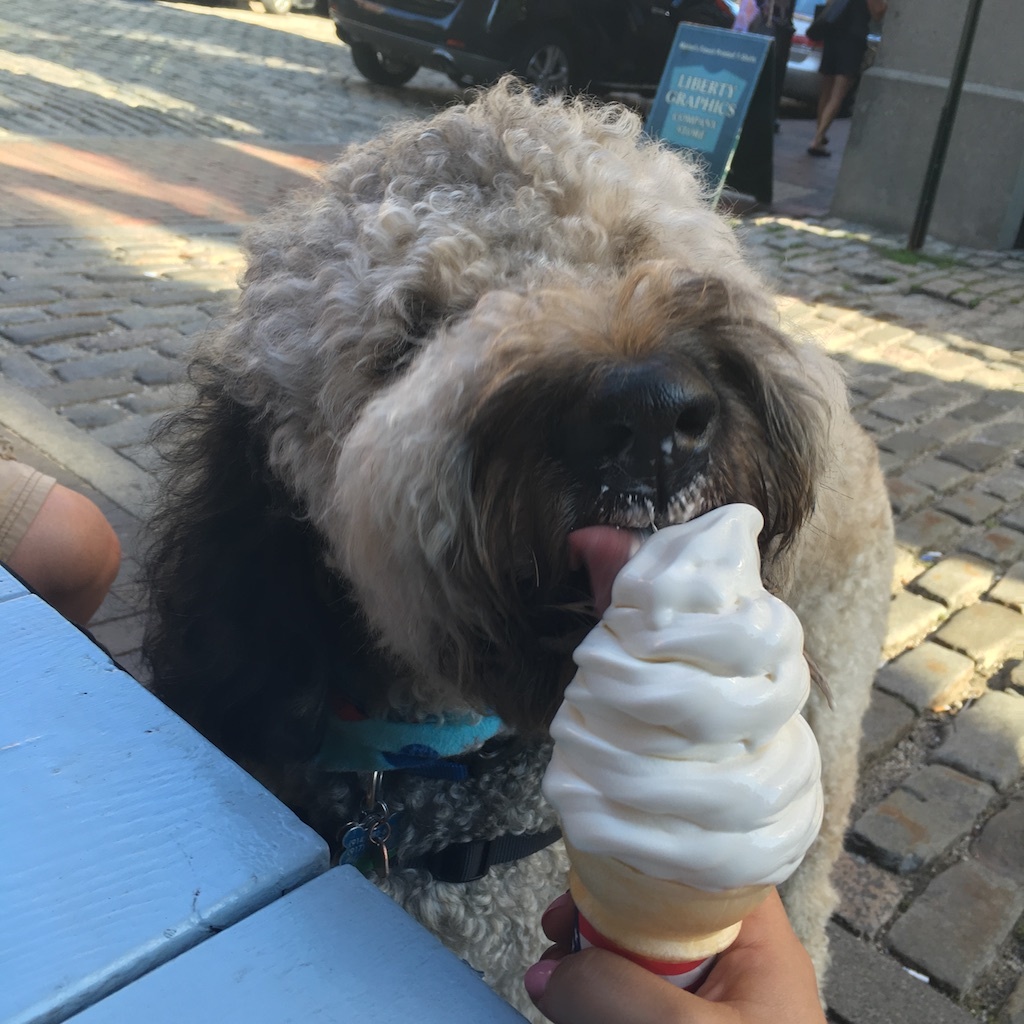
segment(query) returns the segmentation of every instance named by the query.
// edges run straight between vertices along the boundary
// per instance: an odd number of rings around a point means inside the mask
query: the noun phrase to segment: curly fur
[[[535,101],[508,81],[476,99],[347,151],[315,188],[292,198],[246,235],[248,263],[236,309],[198,348],[191,366],[196,400],[165,427],[161,442],[169,464],[149,565],[153,613],[145,644],[157,693],[266,782],[333,842],[362,795],[356,780],[312,768],[331,698],[340,694],[374,714],[420,715],[457,710],[496,710],[521,743],[488,774],[462,785],[396,775],[388,780],[389,803],[403,811],[403,832],[388,890],[521,1007],[521,972],[540,949],[539,912],[564,884],[563,854],[557,847],[458,887],[437,882],[402,861],[466,838],[544,830],[554,819],[538,793],[547,754],[545,727],[572,672],[571,651],[595,621],[585,586],[569,562],[566,534],[591,523],[649,529],[684,520],[725,502],[746,501],[762,510],[764,577],[804,618],[809,657],[835,693],[834,712],[813,697],[807,711],[826,755],[827,827],[786,896],[792,914],[821,971],[827,960],[823,926],[836,901],[827,876],[841,843],[855,776],[859,729],[885,624],[892,526],[873,448],[849,417],[839,373],[821,352],[782,333],[768,292],[745,261],[727,224],[708,207],[698,175],[679,155],[642,138],[637,117],[620,107]],[[697,422],[675,425],[687,438],[654,480],[614,487],[576,466],[577,449],[611,450],[616,434],[599,414],[603,385],[626,378],[644,366],[699,397]]]

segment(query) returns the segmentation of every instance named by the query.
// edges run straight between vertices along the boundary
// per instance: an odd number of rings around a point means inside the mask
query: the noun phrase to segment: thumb
[[[556,1024],[667,1024],[731,1024],[729,1009],[719,1004],[711,1003],[681,990],[630,961],[604,950],[592,948],[567,956],[560,960],[543,960],[529,969],[524,980],[528,992],[539,1009]]]

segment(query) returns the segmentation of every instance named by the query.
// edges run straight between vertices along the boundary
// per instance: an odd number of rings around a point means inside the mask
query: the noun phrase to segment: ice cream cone
[[[819,754],[813,731],[800,713],[811,687],[802,630],[795,612],[766,590],[761,578],[758,540],[764,517],[750,505],[729,505],[652,534],[621,567],[630,550],[620,536],[590,531],[576,538],[575,549],[602,590],[614,572],[610,606],[573,655],[579,668],[551,725],[554,747],[543,790],[560,817],[570,860],[569,886],[580,913],[578,940],[618,951],[683,988],[698,984],[715,956],[734,942],[743,919],[795,870],[819,831],[822,812]]]
[[[668,962],[698,961],[713,956],[728,947],[738,935],[742,919],[761,903],[771,890],[771,886],[759,885],[718,892],[708,892],[680,883],[648,876],[613,857],[594,855],[575,849],[567,841],[566,848],[570,858],[569,887],[578,908],[594,929],[617,946],[646,959]]]

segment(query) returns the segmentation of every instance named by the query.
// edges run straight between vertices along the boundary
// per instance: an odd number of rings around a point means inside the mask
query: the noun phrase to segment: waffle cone
[[[680,883],[648,876],[614,858],[580,852],[565,842],[570,859],[569,887],[578,908],[595,929],[618,946],[641,956],[660,961],[681,962],[707,958],[727,948],[737,936],[742,919],[762,902],[771,890],[771,886],[752,886],[719,892],[708,892]]]

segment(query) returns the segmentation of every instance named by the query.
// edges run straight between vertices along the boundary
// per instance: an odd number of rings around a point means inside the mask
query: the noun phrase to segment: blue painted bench
[[[117,667],[101,649],[0,567],[0,926],[0,1024],[49,1024],[74,1018],[76,1024],[178,1024],[183,1020],[221,1024],[250,1024],[371,1019],[377,1024],[464,1022],[522,1023],[522,1018],[489,990],[474,973],[352,868],[329,869],[327,846],[280,802]]]

